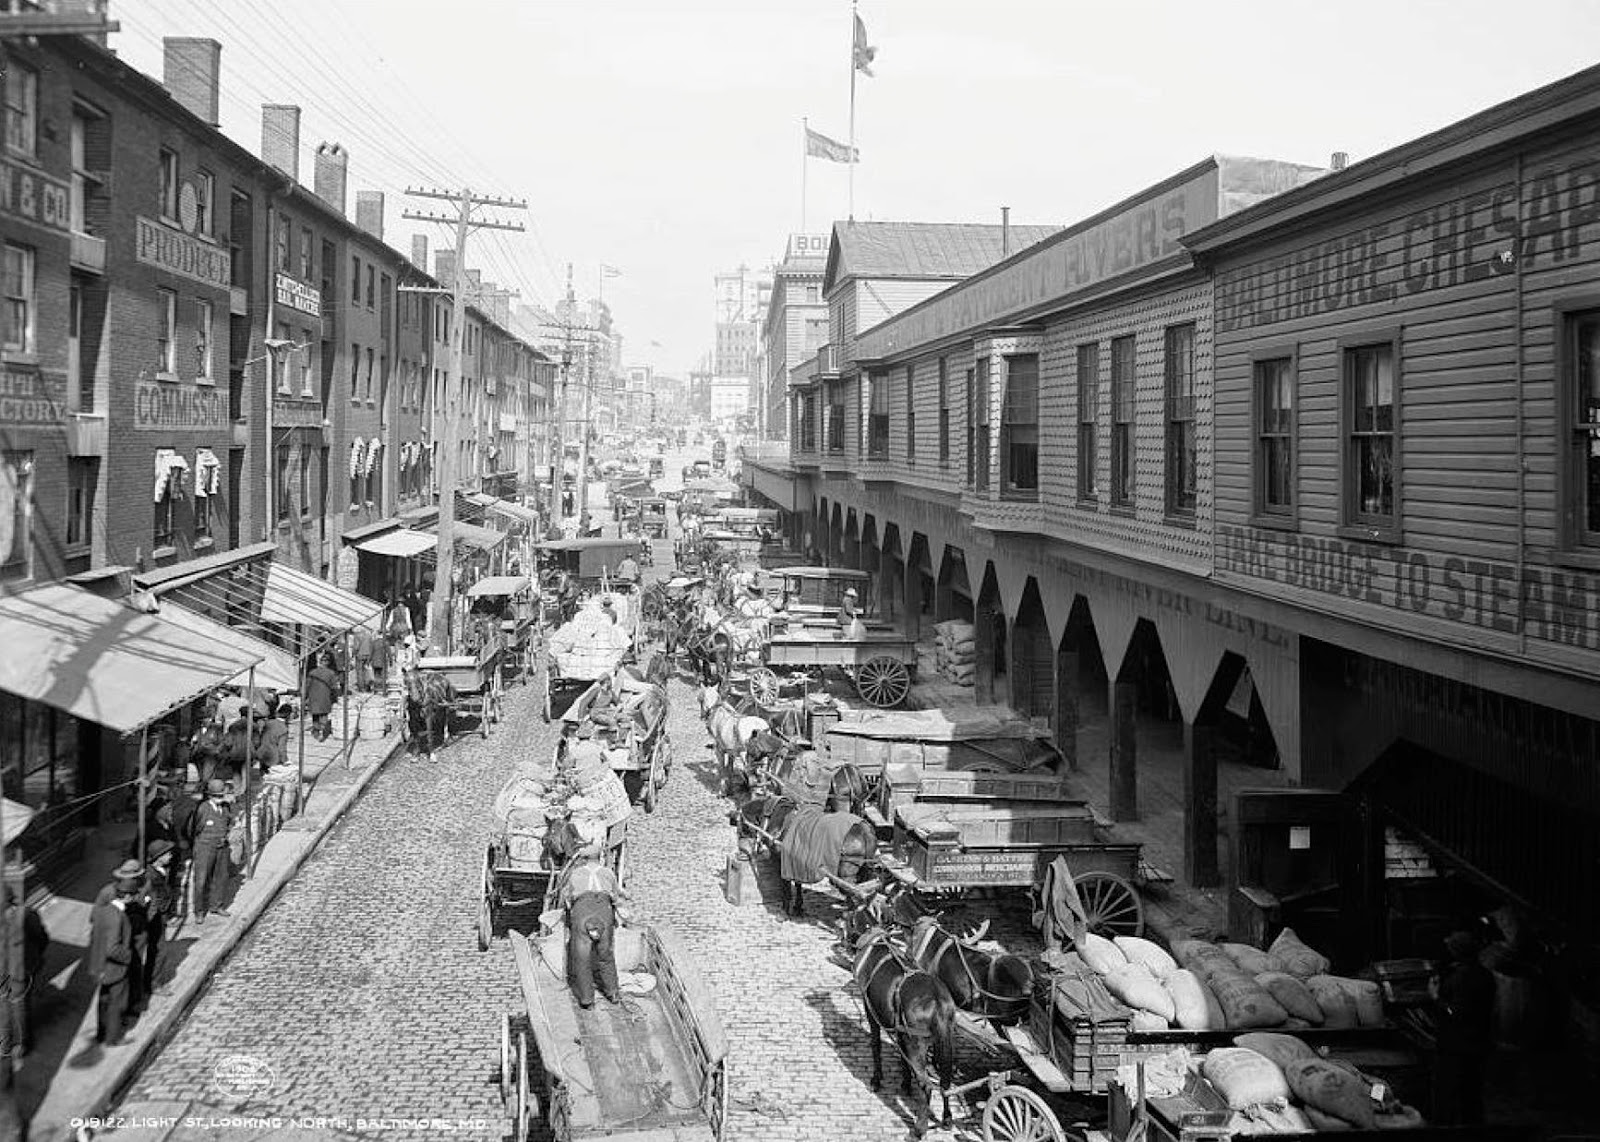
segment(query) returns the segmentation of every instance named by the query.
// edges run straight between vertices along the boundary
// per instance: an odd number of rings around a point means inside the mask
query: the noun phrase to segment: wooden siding
[[[1565,297],[1600,294],[1600,166],[1592,133],[1520,155],[1503,156],[1389,197],[1387,206],[1222,262],[1216,268],[1216,577],[1413,635],[1593,673],[1600,665],[1600,577],[1560,564],[1555,306]],[[1342,347],[1365,336],[1384,337],[1398,332],[1399,535],[1395,543],[1364,542],[1342,529],[1341,438]],[[1253,357],[1278,348],[1296,352],[1295,519],[1288,531],[1254,527]]]
[[[946,280],[866,279],[855,283],[857,294],[858,329],[864,331],[873,327],[933,295],[951,287],[956,283]]]

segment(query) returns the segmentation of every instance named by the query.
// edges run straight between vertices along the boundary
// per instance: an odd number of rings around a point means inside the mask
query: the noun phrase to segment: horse
[[[858,884],[877,853],[877,838],[869,821],[843,813],[829,813],[817,806],[799,806],[792,798],[781,796],[753,798],[738,810],[737,821],[741,834],[749,835],[759,829],[779,857],[786,915],[804,916],[803,886],[829,878]]]
[[[931,1053],[943,1102],[943,1127],[952,1125],[948,1091],[954,1083],[954,1034],[956,1005],[947,987],[934,975],[913,965],[889,943],[887,932],[880,928],[868,931],[858,943],[852,973],[860,991],[870,1031],[873,1066],[871,1089],[880,1090],[883,1082],[882,1033],[891,1033],[902,1058],[902,1093],[910,1097],[913,1074],[924,1091],[930,1093],[936,1084],[927,1062]],[[922,1138],[932,1117],[928,1097],[918,1101],[913,1137]]]
[[[409,729],[413,742],[421,741],[424,758],[431,759],[436,745],[442,745],[449,740],[450,716],[456,697],[456,689],[444,675],[424,672],[412,666],[404,672],[406,691],[406,712]]]
[[[990,951],[945,929],[936,915],[924,914],[911,924],[908,946],[912,958],[920,968],[931,973],[946,986],[959,1009],[1003,1023],[1016,1021],[1027,1014],[1033,990],[1033,972],[1025,959],[1002,951]]]
[[[707,686],[700,691],[700,710],[707,723],[725,795],[732,794],[737,761],[744,758],[751,740],[757,735],[772,730],[766,719],[743,712],[749,708],[742,702],[737,706],[731,703],[714,687]]]
[[[828,807],[833,812],[848,812],[856,816],[863,816],[869,793],[869,787],[863,771],[853,763],[846,762],[838,766],[832,773],[829,780]]]

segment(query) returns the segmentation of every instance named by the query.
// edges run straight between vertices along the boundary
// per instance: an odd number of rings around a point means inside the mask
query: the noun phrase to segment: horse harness
[[[980,982],[967,953],[975,950],[951,933],[943,929],[936,922],[923,925],[923,933],[914,939],[910,952],[911,958],[919,963],[923,956],[927,954],[937,935],[943,935],[947,942],[933,955],[932,964],[936,967],[954,946],[957,957],[975,997],[1014,1006],[1026,1000],[1026,996],[1002,995],[990,990]]]
[[[866,980],[861,985],[862,1001],[869,1017],[871,1004],[869,986],[883,966],[891,960],[900,971],[900,975],[891,985],[886,1000],[887,1008],[892,1015],[898,1012],[898,1000],[900,992],[909,976],[914,973],[929,974],[893,945],[883,929],[864,935],[858,944],[861,950],[876,946],[881,947],[888,955],[889,959],[879,959],[869,972]],[[901,1023],[891,1026],[879,1026],[894,1034],[902,1034],[915,1038],[928,1038],[926,1032],[918,1033]]]

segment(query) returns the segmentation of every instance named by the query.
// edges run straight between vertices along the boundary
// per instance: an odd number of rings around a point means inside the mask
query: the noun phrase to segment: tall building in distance
[[[763,312],[756,394],[757,430],[763,439],[787,439],[787,384],[790,370],[812,357],[828,340],[828,310],[821,293],[829,242],[828,234],[791,234],[787,242],[784,257],[775,270],[771,300]]]
[[[735,271],[718,275],[714,278],[716,301],[715,345],[707,404],[708,415],[714,420],[737,419],[751,412],[753,392],[760,367],[760,340],[763,315],[772,295],[773,275],[772,270],[753,271],[743,264]]]

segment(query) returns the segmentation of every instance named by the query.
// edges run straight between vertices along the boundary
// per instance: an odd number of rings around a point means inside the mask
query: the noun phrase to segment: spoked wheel
[[[769,707],[775,704],[779,697],[780,685],[776,675],[769,667],[757,666],[750,671],[748,679],[749,696],[760,706]]]
[[[647,814],[654,812],[657,802],[657,795],[659,783],[656,774],[656,768],[653,764],[644,774],[644,780],[641,795],[642,804]]]
[[[898,707],[910,691],[910,674],[905,664],[896,659],[885,656],[879,656],[869,660],[856,671],[854,678],[855,686],[859,695],[870,704],[882,708]]]
[[[513,1133],[514,1142],[527,1142],[531,1135],[531,1127],[538,1114],[538,1102],[532,1091],[529,1070],[528,1049],[526,1032],[518,1036],[518,1054],[516,1100],[516,1117]]]
[[[1020,1086],[1008,1085],[995,1092],[986,1102],[982,1117],[983,1142],[1066,1142],[1067,1136],[1056,1117],[1044,1100],[1032,1091]]]
[[[1110,872],[1092,871],[1073,878],[1084,909],[1084,917],[1088,930],[1108,938],[1120,935],[1139,936],[1144,932],[1144,907],[1136,889],[1125,879]]]
[[[730,1098],[726,1069],[726,1060],[718,1062],[708,1077],[704,1099],[704,1108],[715,1138],[720,1141],[724,1135],[728,1118]]]
[[[493,924],[493,907],[487,894],[481,899],[477,922],[477,944],[479,952],[487,952],[492,938]]]
[[[509,1102],[514,1087],[512,1074],[513,1060],[511,1052],[511,1016],[507,1014],[502,1017],[500,1045],[499,1091],[503,1106]]]

